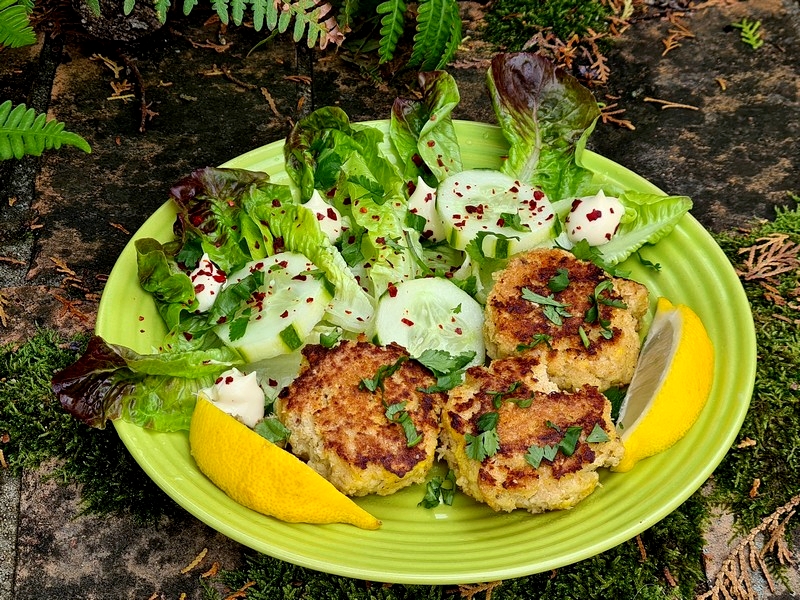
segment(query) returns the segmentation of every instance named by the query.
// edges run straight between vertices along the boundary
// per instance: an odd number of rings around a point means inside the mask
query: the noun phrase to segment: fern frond
[[[280,8],[284,3],[280,0],[266,0],[265,9],[266,7],[266,22],[267,28],[271,31],[276,29],[277,25]]]
[[[162,23],[166,22],[167,17],[167,13],[171,5],[170,0],[154,0],[153,6],[156,11],[158,19]]]
[[[19,159],[26,155],[39,156],[44,150],[60,148],[64,144],[76,147],[86,152],[91,152],[90,146],[81,136],[64,130],[64,123],[54,120],[47,120],[45,112],[37,114],[35,110],[22,104],[12,107],[12,101],[8,100],[0,104],[0,160],[7,160],[13,158]]]
[[[216,12],[219,17],[221,22],[226,25],[229,23],[229,5],[228,0],[211,0],[212,7]]]
[[[29,12],[25,5],[16,3],[16,0],[0,0],[0,47],[5,46],[15,48],[34,44],[36,41],[36,36],[30,24],[28,16]]]
[[[184,0],[182,9],[184,15],[189,15],[193,8],[198,5],[198,0]]]
[[[234,24],[238,26],[243,22],[245,12],[247,4],[246,0],[230,0],[231,18]]]
[[[280,5],[272,8],[267,7],[267,26],[271,29],[276,29],[280,33],[286,32],[290,24],[294,21],[292,36],[295,43],[305,39],[309,48],[319,44],[320,49],[324,49],[330,41],[339,45],[344,37],[341,33],[335,18],[331,15],[333,8],[329,3],[322,0],[298,0],[292,3],[283,2],[279,0]]]
[[[270,0],[251,0],[253,24],[255,30],[260,31],[263,27],[267,10],[267,4],[272,2]]]
[[[381,18],[380,40],[378,52],[380,64],[390,61],[393,57],[396,48],[404,29],[405,15],[407,7],[403,0],[386,0],[376,7],[376,12],[384,17]]]
[[[85,0],[85,3],[95,16],[100,16],[101,12],[99,0]]]
[[[460,18],[456,0],[424,0],[419,6],[417,18],[417,31],[414,37],[414,43],[411,56],[408,64],[425,71],[441,68],[453,57],[446,54],[460,43]],[[457,42],[450,41],[457,36]]]
[[[344,0],[341,5],[337,17],[337,21],[341,30],[347,32],[351,31],[351,26],[354,22],[355,17],[358,16],[359,6],[360,5],[359,0]]]

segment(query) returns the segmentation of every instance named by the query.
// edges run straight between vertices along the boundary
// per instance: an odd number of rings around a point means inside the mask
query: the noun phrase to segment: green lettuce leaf
[[[598,247],[606,263],[613,266],[624,260],[646,244],[655,244],[671,232],[679,221],[692,207],[692,200],[686,196],[668,196],[627,191],[621,194],[619,198],[626,210],[626,214],[617,231],[609,242]]]
[[[249,189],[268,183],[268,174],[238,169],[205,168],[195,171],[172,188],[171,195],[179,210],[175,224],[173,228],[182,248],[194,246],[200,248],[188,254],[195,261],[183,260],[188,268],[193,268],[203,252],[207,253],[211,261],[226,273],[232,272],[251,260],[265,257],[271,253],[270,240],[263,238],[258,227],[242,209],[241,198]]]
[[[242,363],[236,354],[224,347],[202,352],[173,353],[169,352],[150,355],[139,354],[128,348],[110,343],[95,335],[90,341],[85,352],[78,361],[53,376],[51,386],[62,407],[76,418],[92,427],[104,428],[108,420],[122,419],[139,426],[161,431],[188,430],[198,391],[213,384],[216,378],[223,372]]]
[[[590,186],[592,174],[575,160],[577,152],[584,147],[600,113],[597,103],[591,92],[576,79],[545,58],[529,52],[496,54],[487,73],[487,83],[496,115],[503,133],[510,145],[508,159],[503,163],[502,171],[525,183],[541,188],[553,202],[572,195],[580,195]]]
[[[421,176],[430,184],[434,184],[430,176],[438,183],[451,174],[463,170],[460,149],[451,114],[460,101],[460,94],[454,78],[444,71],[420,72],[418,79],[422,96],[421,100],[398,98],[394,101],[391,113],[390,138],[394,148],[400,159],[404,177],[416,183],[417,176]]]

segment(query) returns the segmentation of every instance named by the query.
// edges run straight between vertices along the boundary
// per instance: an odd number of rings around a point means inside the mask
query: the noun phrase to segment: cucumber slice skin
[[[247,306],[252,310],[244,335],[231,341],[231,323],[225,322],[214,328],[222,342],[238,351],[245,361],[254,362],[292,352],[298,348],[288,345],[286,340],[294,338],[303,341],[310,335],[313,328],[324,316],[327,305],[331,298],[323,280],[309,273],[316,269],[315,265],[301,253],[284,252],[264,259],[253,261],[229,277],[229,284],[239,281],[255,270],[262,270],[265,275],[263,288],[248,299]],[[293,328],[295,336],[286,336],[287,328]]]
[[[427,349],[446,351],[453,355],[469,352],[476,352],[469,366],[483,364],[485,359],[485,347],[483,337],[483,309],[479,303],[456,285],[444,278],[432,277],[401,282],[381,297],[373,321],[373,338],[379,345],[386,345],[393,342],[403,346],[412,357],[418,357]]]
[[[493,258],[506,258],[516,253],[537,247],[552,244],[557,218],[551,203],[542,191],[522,183],[501,172],[487,169],[473,169],[449,176],[438,186],[436,208],[444,224],[448,243],[456,249],[464,250],[470,242],[480,237],[482,250],[485,256]],[[509,217],[519,218],[516,224]]]

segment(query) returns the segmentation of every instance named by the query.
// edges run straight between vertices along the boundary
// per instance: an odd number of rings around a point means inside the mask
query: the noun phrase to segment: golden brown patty
[[[484,330],[488,354],[495,359],[523,353],[540,357],[546,363],[549,377],[562,389],[577,389],[587,384],[604,389],[630,382],[640,349],[639,328],[648,307],[648,293],[646,287],[634,281],[611,277],[591,262],[576,259],[571,253],[558,249],[532,250],[513,257],[505,269],[495,274],[495,283],[486,301]],[[552,316],[554,308],[525,298],[534,295],[549,298],[561,304],[568,316]],[[599,293],[600,301],[595,301],[597,286],[608,280],[612,287]],[[565,273],[568,285],[562,291],[553,291],[550,286],[562,281]],[[612,306],[605,302],[622,303],[623,307]],[[598,315],[592,319],[595,309]]]
[[[596,388],[586,387],[571,393],[560,391],[548,380],[543,367],[536,357],[526,356],[494,360],[489,368],[475,367],[469,369],[464,384],[450,391],[442,416],[442,455],[456,474],[456,482],[465,493],[500,512],[523,508],[533,513],[570,508],[591,493],[599,483],[598,468],[618,464],[624,451],[610,418],[610,403]],[[474,458],[475,438],[481,435],[479,421],[484,414],[497,412],[496,434],[499,445],[496,453],[479,461]],[[529,453],[534,456],[546,447],[557,448],[571,427],[580,427],[580,434],[572,455],[566,456],[560,448],[551,461],[545,458],[535,467],[525,458]],[[608,436],[606,441],[586,441],[593,431],[599,437],[596,425]]]
[[[423,482],[433,463],[439,430],[439,418],[443,396],[417,391],[435,384],[435,378],[417,362],[408,359],[406,352],[398,345],[380,347],[364,342],[344,341],[331,350],[316,346],[305,347],[303,353],[308,364],[295,381],[281,393],[275,408],[279,420],[291,431],[290,444],[295,453],[347,495],[389,494],[412,483]],[[403,427],[386,416],[387,406],[403,403],[416,431],[422,436],[421,441],[410,447]],[[383,379],[383,391],[370,392],[361,385],[362,379],[372,379],[380,370],[397,364],[398,360],[403,361],[395,372]]]

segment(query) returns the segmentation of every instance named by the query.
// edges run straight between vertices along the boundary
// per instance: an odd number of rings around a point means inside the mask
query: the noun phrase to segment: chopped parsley
[[[565,432],[552,422],[547,421],[547,426],[563,434],[562,438],[557,444],[545,445],[532,445],[529,447],[525,457],[526,462],[535,468],[538,468],[543,460],[553,461],[559,450],[561,451],[563,455],[569,457],[575,452],[582,430],[582,426],[569,426]]]
[[[495,455],[499,449],[499,439],[497,431],[497,424],[499,416],[497,412],[492,411],[483,414],[477,421],[477,425],[478,435],[465,434],[466,446],[465,451],[468,458],[481,462],[486,458]]]
[[[573,316],[567,309],[568,305],[555,300],[552,296],[544,296],[534,292],[525,286],[522,290],[522,298],[531,302],[541,305],[546,318],[557,326],[563,325],[563,318],[569,318]]]
[[[406,436],[407,443],[407,447],[412,447],[420,443],[423,439],[423,435],[417,431],[415,426],[408,412],[405,410],[406,402],[393,403],[395,404],[386,405],[385,416],[392,423],[400,424]]]
[[[570,282],[567,269],[559,268],[557,270],[557,274],[551,277],[547,284],[548,288],[555,293],[563,291],[568,287]]]
[[[520,352],[530,349],[532,349],[541,344],[545,344],[549,349],[552,349],[551,343],[552,339],[550,335],[541,333],[537,333],[532,336],[531,341],[527,344],[518,344],[516,348],[517,351]]]
[[[418,505],[428,509],[437,507],[441,504],[452,505],[455,496],[456,486],[456,479],[454,471],[449,469],[445,477],[435,476],[427,483],[425,495]]]

